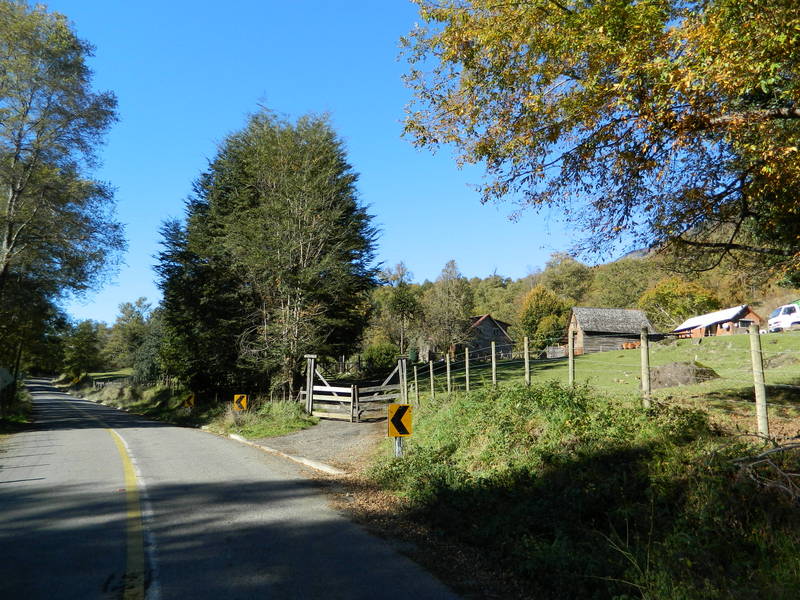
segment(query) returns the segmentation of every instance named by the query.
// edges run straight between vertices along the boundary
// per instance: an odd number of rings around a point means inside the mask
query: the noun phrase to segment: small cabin
[[[576,355],[596,352],[616,350],[625,348],[638,347],[642,329],[646,328],[649,334],[655,333],[655,329],[643,311],[634,309],[572,307],[568,329],[568,335],[574,334],[574,350]]]
[[[743,334],[748,333],[749,326],[755,323],[760,327],[765,324],[765,320],[745,304],[690,318],[672,331],[680,337],[695,338],[724,335]]]

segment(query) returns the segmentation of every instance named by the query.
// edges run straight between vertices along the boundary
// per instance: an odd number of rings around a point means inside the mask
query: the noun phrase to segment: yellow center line
[[[144,539],[141,508],[137,477],[132,462],[122,439],[117,432],[112,429],[106,429],[112,437],[122,460],[123,466],[127,505],[127,562],[123,600],[144,600],[145,563],[144,556]]]
[[[123,600],[144,600],[145,594],[145,563],[144,536],[141,505],[137,475],[123,438],[116,431],[112,429],[101,419],[70,403],[73,408],[85,416],[101,424],[111,436],[116,446],[122,462],[126,495],[126,529],[127,533],[126,556],[126,572],[124,578]]]

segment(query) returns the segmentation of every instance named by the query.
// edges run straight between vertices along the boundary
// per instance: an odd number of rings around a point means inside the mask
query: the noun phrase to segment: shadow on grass
[[[748,480],[740,478],[728,458],[716,455],[702,457],[688,448],[681,452],[660,444],[545,457],[545,464],[535,471],[517,467],[481,480],[450,466],[444,456],[435,457],[435,467],[419,475],[419,483],[409,492],[415,507],[411,518],[423,520],[432,528],[482,550],[504,571],[510,571],[525,582],[532,598],[623,598],[644,596],[658,598],[794,598],[800,586],[800,561],[793,550],[800,542],[800,515],[787,499],[758,489]]]

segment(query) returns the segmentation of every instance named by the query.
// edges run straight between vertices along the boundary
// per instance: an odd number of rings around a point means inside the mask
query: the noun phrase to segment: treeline
[[[759,302],[780,283],[762,271],[737,269],[735,265],[724,264],[704,273],[681,274],[673,258],[655,253],[640,252],[610,263],[590,267],[565,253],[553,253],[543,269],[522,278],[513,279],[494,274],[485,278],[466,278],[459,271],[455,261],[450,261],[434,282],[413,283],[411,275],[404,263],[381,272],[382,285],[372,293],[373,315],[365,334],[364,347],[367,364],[386,368],[398,352],[410,352],[413,358],[424,349],[442,352],[470,338],[471,317],[488,314],[510,326],[508,333],[517,342],[527,335],[533,348],[540,350],[564,336],[570,308],[575,306],[643,309],[657,328],[667,332],[689,317],[738,304]]]

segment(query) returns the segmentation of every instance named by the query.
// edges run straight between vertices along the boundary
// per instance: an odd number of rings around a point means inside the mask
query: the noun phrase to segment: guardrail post
[[[758,324],[752,323],[749,330],[750,336],[751,358],[753,374],[757,419],[758,433],[766,438],[769,438],[769,427],[765,380],[763,365],[763,357],[759,329]]]

